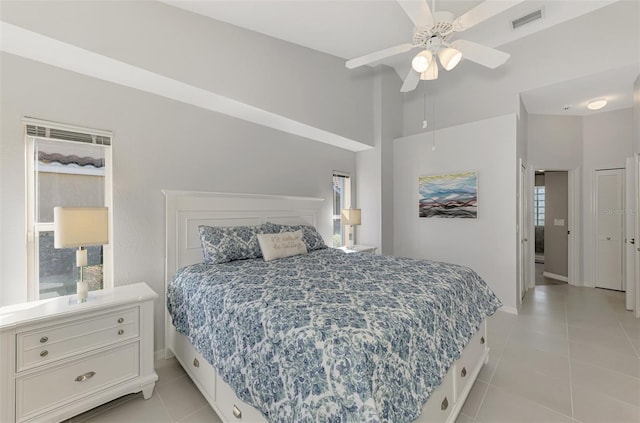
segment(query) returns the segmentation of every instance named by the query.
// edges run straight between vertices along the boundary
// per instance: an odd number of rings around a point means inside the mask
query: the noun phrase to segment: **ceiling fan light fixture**
[[[425,71],[421,73],[420,78],[422,80],[434,80],[438,78],[438,69],[437,62],[433,59],[431,66]]]
[[[606,99],[602,98],[602,99],[593,100],[588,103],[586,107],[590,110],[596,111],[594,110],[599,110],[605,107],[608,103]]]
[[[425,72],[430,66],[433,60],[433,55],[431,51],[427,50],[423,50],[414,57],[412,61],[412,67],[416,72],[421,73]]]
[[[462,53],[458,50],[454,48],[441,48],[438,52],[438,56],[442,65],[445,70],[449,71],[456,67],[459,62],[461,61],[462,57]]]

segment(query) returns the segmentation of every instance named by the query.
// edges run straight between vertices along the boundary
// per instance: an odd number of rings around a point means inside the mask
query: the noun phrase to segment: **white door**
[[[625,270],[626,292],[626,309],[635,311],[636,305],[635,301],[636,297],[635,290],[637,289],[636,285],[635,264],[636,242],[635,236],[636,226],[636,214],[633,209],[636,203],[636,179],[637,175],[636,162],[636,158],[627,158],[625,173],[626,177],[625,190],[625,211],[624,215],[625,221]]]
[[[596,194],[595,202],[596,208],[595,213],[596,229],[595,286],[615,290],[623,290],[623,215],[623,191],[624,169],[612,169],[595,171],[595,184]]]

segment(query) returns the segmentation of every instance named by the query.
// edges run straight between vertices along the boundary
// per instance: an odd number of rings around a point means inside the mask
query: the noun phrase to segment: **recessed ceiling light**
[[[607,100],[605,99],[600,99],[591,101],[587,104],[587,108],[590,110],[597,110],[601,109],[607,105]]]

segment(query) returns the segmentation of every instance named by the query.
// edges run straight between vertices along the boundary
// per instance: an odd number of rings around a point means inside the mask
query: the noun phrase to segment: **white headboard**
[[[284,224],[310,224],[316,227],[328,245],[331,237],[329,219],[321,219],[320,213],[323,206],[323,198],[252,194],[229,193],[217,193],[163,190],[165,196],[166,216],[165,301],[167,288],[175,273],[179,268],[203,261],[198,229],[198,225],[219,226],[235,226],[256,225],[268,222]],[[165,344],[169,341],[170,336],[169,332],[173,329],[168,316],[166,316]]]

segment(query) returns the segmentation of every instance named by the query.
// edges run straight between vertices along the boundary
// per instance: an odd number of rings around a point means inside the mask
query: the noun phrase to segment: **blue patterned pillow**
[[[263,256],[258,243],[257,234],[265,233],[265,225],[251,226],[219,227],[214,227],[202,225],[198,227],[205,263],[216,264],[237,260],[259,258]]]
[[[266,224],[262,225],[264,229],[265,233],[270,233],[293,232],[301,229],[303,233],[303,239],[308,251],[328,248],[325,243],[321,235],[317,231],[315,227],[311,225],[285,225],[268,222]]]

